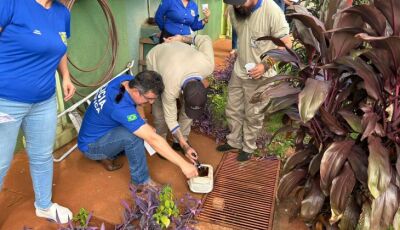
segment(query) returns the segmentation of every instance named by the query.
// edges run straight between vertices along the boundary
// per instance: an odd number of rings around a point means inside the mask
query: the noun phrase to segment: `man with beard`
[[[256,41],[258,37],[269,36],[279,38],[289,47],[291,47],[291,41],[289,35],[289,26],[282,11],[274,1],[268,0],[224,0],[224,2],[232,6],[228,6],[228,14],[232,20],[232,27],[236,30],[238,37],[238,57],[234,65],[234,69],[228,87],[228,98],[226,110],[227,121],[230,129],[230,133],[227,137],[227,143],[216,147],[219,152],[239,151],[237,161],[244,161],[249,160],[256,147],[256,138],[262,127],[264,115],[256,112],[256,105],[249,102],[255,91],[258,86],[265,84],[266,78],[276,75],[271,63],[268,59],[260,60],[260,55],[269,50],[277,48],[271,41]]]

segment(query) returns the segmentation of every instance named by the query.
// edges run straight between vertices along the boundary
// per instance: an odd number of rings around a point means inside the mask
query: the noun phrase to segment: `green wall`
[[[80,67],[88,68],[96,65],[106,51],[108,36],[107,25],[102,11],[96,0],[78,0],[74,5],[71,12],[72,17],[71,22],[71,37],[69,41],[69,58]],[[117,63],[114,73],[115,74],[125,68],[127,62],[133,59],[136,61],[135,70],[136,71],[138,56],[139,58],[139,40],[142,26],[148,17],[146,0],[110,0],[109,3],[115,19],[117,27],[119,45]],[[208,3],[212,13],[210,20],[201,34],[209,34],[214,40],[219,38],[221,28],[222,4],[222,0],[197,0],[200,10],[202,3]],[[71,73],[84,83],[88,83],[96,81],[108,66],[110,59],[108,54],[106,59],[99,70],[91,73],[83,73],[70,66]],[[150,0],[150,15],[154,16],[156,10],[159,4],[160,0]]]
[[[106,20],[103,12],[100,6],[96,0],[76,0],[71,12],[71,36],[68,42],[68,54],[70,59],[78,66],[85,69],[91,69],[99,64],[98,70],[91,72],[83,72],[76,70],[73,66],[69,65],[70,72],[76,78],[83,83],[88,84],[95,82],[100,79],[110,63],[110,51],[107,51],[107,45],[109,37]],[[108,0],[109,4],[114,17],[117,29],[119,47],[116,60],[116,66],[112,75],[114,76],[126,67],[126,64],[133,59],[135,60],[134,73],[137,72],[139,53],[139,41],[142,32],[145,36],[154,31],[156,31],[155,27],[143,26],[148,17],[146,0]],[[208,3],[212,13],[211,17],[204,30],[200,31],[201,34],[209,34],[214,40],[219,38],[221,27],[222,6],[223,4],[221,0],[197,0],[201,12],[201,3]],[[150,16],[154,17],[155,12],[161,0],[150,0]],[[83,88],[77,87],[79,92],[86,94],[92,92],[95,88]],[[19,137],[16,152],[23,147],[21,139]],[[82,98],[78,96],[74,96],[75,101]],[[103,61],[99,63],[106,52],[106,55]],[[71,103],[66,103],[67,108]]]
[[[210,17],[209,22],[205,27],[205,28],[198,33],[203,34],[207,34],[214,40],[218,39],[220,37],[221,33],[221,23],[223,15],[223,1],[221,0],[197,0],[197,1],[199,8],[200,18],[204,17],[201,11],[202,7],[201,4],[203,4],[207,3],[211,12],[211,16]]]

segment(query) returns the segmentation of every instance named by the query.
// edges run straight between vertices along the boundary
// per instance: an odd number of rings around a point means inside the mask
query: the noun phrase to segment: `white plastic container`
[[[249,72],[249,71],[256,67],[256,64],[254,63],[247,63],[245,66],[245,68],[247,72],[248,74]]]
[[[205,164],[201,164],[201,166],[209,168],[208,169],[208,175],[203,177],[195,177],[188,180],[188,184],[191,191],[197,193],[208,193],[212,191],[213,187],[213,168],[211,165]]]

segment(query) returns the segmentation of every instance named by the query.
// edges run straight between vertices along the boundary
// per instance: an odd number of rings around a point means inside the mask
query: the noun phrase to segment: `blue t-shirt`
[[[121,82],[132,80],[134,78],[129,75],[123,75],[116,78],[98,91],[86,112],[78,136],[78,148],[83,152],[88,152],[88,144],[95,142],[110,131],[112,129],[121,126],[125,127],[132,133],[141,127],[145,123],[137,111],[135,103],[127,92],[125,91],[120,103],[115,102],[115,98],[120,91]]]
[[[189,1],[186,7],[183,4],[181,0],[162,0],[157,11],[155,16],[155,20],[160,30],[164,30],[171,34],[176,35],[187,35],[191,34],[191,30],[196,31],[205,28],[201,20],[199,20],[198,7],[196,3],[192,0]]]
[[[34,0],[0,0],[0,26],[3,30],[0,33],[0,98],[27,103],[35,103],[43,101],[51,97],[55,92],[55,72],[59,64],[60,60],[66,52],[67,48],[67,39],[70,35],[70,14],[67,8],[57,1],[54,1],[48,10]]]

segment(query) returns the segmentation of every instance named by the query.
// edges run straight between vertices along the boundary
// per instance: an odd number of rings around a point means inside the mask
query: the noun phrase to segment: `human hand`
[[[66,101],[70,100],[73,96],[76,90],[74,85],[72,83],[69,77],[64,79],[63,80],[62,84],[64,96],[64,101]]]
[[[194,177],[198,176],[198,172],[196,167],[194,165],[187,162],[185,162],[185,163],[182,167],[181,165],[181,169],[184,175],[189,179],[193,177]]]
[[[237,56],[237,49],[232,49],[229,54],[230,57],[232,58],[236,58]]]
[[[205,8],[204,10],[203,8],[203,13],[206,19],[207,18],[208,19],[210,17],[211,13],[212,12],[208,9],[210,8]]]
[[[195,164],[198,158],[197,152],[190,146],[186,146],[188,147],[183,148],[185,155],[191,162]]]
[[[184,42],[184,37],[181,35],[176,35],[166,38],[164,38],[164,42],[168,43],[170,42],[177,41]]]
[[[249,77],[253,79],[257,79],[261,78],[263,74],[268,70],[264,68],[266,67],[261,63],[258,63],[253,69],[249,70]]]

